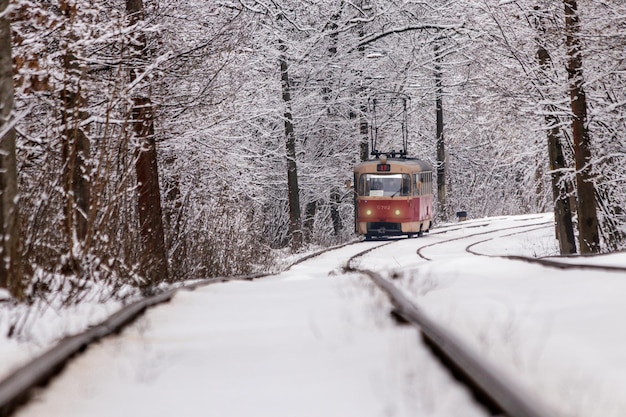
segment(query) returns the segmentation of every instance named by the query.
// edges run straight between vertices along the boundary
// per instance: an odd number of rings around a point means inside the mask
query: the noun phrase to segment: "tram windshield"
[[[358,192],[359,196],[375,196],[379,197],[386,196],[406,196],[410,195],[410,176],[407,174],[362,174],[359,179],[359,183]]]

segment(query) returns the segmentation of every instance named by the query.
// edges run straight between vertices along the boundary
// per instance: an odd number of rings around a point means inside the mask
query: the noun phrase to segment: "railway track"
[[[626,267],[589,263],[588,261],[593,259],[598,260],[609,255],[603,254],[583,256],[539,257],[533,257],[514,255],[495,255],[482,253],[474,248],[480,245],[499,238],[503,238],[530,232],[544,228],[545,226],[539,226],[537,227],[515,232],[500,236],[483,239],[472,243],[467,246],[465,250],[472,255],[479,256],[512,260],[535,264],[551,268],[576,270],[575,269],[602,271],[623,273],[626,272]],[[551,228],[551,225],[546,226]]]
[[[432,350],[445,366],[449,368],[453,375],[470,389],[477,400],[487,408],[492,415],[505,415],[511,417],[547,417],[553,414],[538,399],[526,391],[513,380],[486,361],[470,349],[453,333],[430,318],[399,289],[389,280],[384,278],[376,272],[368,270],[352,270],[346,269],[351,272],[357,272],[367,275],[389,298],[394,307],[393,314],[400,317],[405,322],[415,326],[421,334],[424,341]]]
[[[362,253],[358,254],[349,259],[345,267],[345,271],[367,275],[386,295],[393,306],[392,315],[404,323],[412,325],[420,332],[425,343],[458,380],[467,386],[479,402],[488,409],[491,415],[505,415],[511,417],[546,417],[552,414],[540,399],[529,393],[506,375],[469,348],[453,333],[433,320],[398,287],[389,279],[385,278],[377,271],[355,267],[358,258],[378,248],[372,248]],[[506,230],[527,229],[529,225],[522,225],[474,233],[467,236],[450,238],[439,242],[422,246],[416,253],[423,259],[428,261],[431,259],[421,254],[421,249],[483,235],[496,234]],[[457,226],[435,233],[445,233],[459,229]],[[484,227],[487,225],[483,223],[472,227]],[[469,252],[469,248],[475,244],[471,244],[465,248]]]
[[[16,369],[0,381],[0,417],[7,417],[11,415],[21,406],[30,400],[32,394],[35,390],[48,384],[72,359],[86,350],[89,346],[110,335],[117,334],[144,314],[147,309],[170,301],[179,291],[192,291],[200,287],[232,281],[251,281],[273,275],[271,274],[253,274],[242,276],[213,278],[200,281],[163,292],[128,304],[97,325],[92,326],[83,332],[63,338],[43,353],[24,365]],[[299,259],[290,265],[287,269],[327,252],[360,242],[359,240],[312,253]]]
[[[72,358],[83,352],[92,344],[110,335],[118,333],[138,318],[149,308],[170,301],[179,290],[192,290],[200,286],[235,280],[253,280],[263,276],[262,274],[244,276],[201,281],[184,287],[169,290],[159,294],[133,302],[122,308],[105,320],[81,333],[66,337],[62,339],[52,347],[28,363],[12,372],[0,382],[0,417],[10,416],[18,408],[29,400],[32,393],[36,388],[44,386],[61,371]]]
[[[492,235],[505,231],[523,229],[523,231],[518,233],[529,232],[528,228],[530,227],[535,230],[550,226],[552,222],[543,221],[536,223],[512,226],[474,233],[464,236],[456,237],[440,241],[430,244],[422,246],[416,252],[419,257],[427,261],[433,260],[424,254],[425,251],[439,245],[448,244],[454,241],[460,241],[469,239],[473,239],[477,236]],[[477,254],[469,250],[470,247],[477,243],[482,243],[498,237],[491,237],[475,243],[474,242],[465,248],[465,251],[473,254]],[[485,227],[489,224],[481,224],[473,227]],[[509,236],[512,234],[508,234],[505,236]]]
[[[389,241],[369,242],[366,248],[350,258],[344,267],[346,271],[361,273],[369,277],[391,300],[395,315],[417,327],[425,342],[452,371],[464,381],[492,414],[501,414],[511,416],[546,416],[551,414],[536,400],[495,368],[465,347],[455,335],[432,320],[395,285],[392,279],[386,279],[378,272],[356,266],[357,260],[367,254],[405,240]],[[259,274],[240,277],[205,280],[182,288],[171,290],[126,306],[108,319],[80,334],[66,338],[39,357],[17,370],[0,382],[0,417],[8,416],[29,398],[34,389],[47,383],[74,357],[85,350],[91,344],[111,334],[117,333],[151,307],[171,300],[178,291],[191,290],[203,286],[229,281],[258,279],[267,275]],[[482,230],[490,224],[486,221],[465,225],[455,225],[431,231],[432,235],[442,235],[463,229],[475,232],[461,237],[454,237],[430,244],[427,238],[411,241],[423,244],[417,252],[423,261],[427,262],[429,258],[422,253],[429,248],[449,242],[457,242],[471,238],[464,248],[466,253],[477,256],[497,256],[479,252],[480,243],[520,233],[524,233],[549,226],[545,222],[488,230]],[[514,256],[499,256],[510,260],[542,263],[546,267],[571,268],[601,268],[608,270],[624,271],[624,268],[600,266],[589,264],[579,265],[547,259],[539,259]],[[329,251],[331,249],[307,256],[301,262]]]
[[[459,379],[471,389],[477,399],[494,415],[521,416],[548,416],[554,414],[541,401],[497,369],[467,348],[454,334],[431,319],[395,282],[398,277],[385,278],[382,274],[373,270],[357,267],[359,255],[349,260],[345,270],[366,275],[387,295],[394,307],[392,314],[404,322],[415,326],[420,332],[425,342],[441,360]],[[484,230],[489,227],[489,222],[477,222],[464,229],[472,231],[462,236],[454,236],[420,246],[415,252],[423,262],[431,262],[436,257],[425,255],[429,250],[442,245],[458,244],[458,256],[461,251],[469,255],[502,259],[535,264],[548,268],[576,270],[588,270],[625,273],[626,267],[590,263],[591,260],[601,260],[604,255],[598,255],[590,257],[550,257],[542,258],[514,255],[499,255],[480,252],[480,245],[501,239],[554,227],[552,222],[537,218],[537,222],[527,221],[523,224]],[[438,236],[464,228],[452,226],[435,232]]]

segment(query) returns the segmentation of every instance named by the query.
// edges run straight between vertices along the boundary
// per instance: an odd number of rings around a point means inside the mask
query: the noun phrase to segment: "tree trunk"
[[[367,112],[367,107],[364,103],[361,107],[359,123],[360,140],[359,149],[359,155],[361,161],[368,161],[370,152],[369,147],[369,139],[368,135],[369,127],[368,121],[366,116]]]
[[[282,96],[285,108],[284,115],[285,134],[286,142],[287,170],[289,211],[289,229],[291,236],[291,245],[293,252],[301,248],[302,244],[301,216],[296,156],[296,144],[293,121],[293,117],[291,111],[291,101],[287,59],[285,54],[286,50],[286,46],[282,40],[279,40],[281,77],[282,92]]]
[[[86,106],[86,100],[82,95],[80,85],[83,75],[78,60],[69,50],[65,58],[65,69],[67,73],[68,83],[67,88],[61,91],[61,98],[63,103],[62,118],[64,133],[64,140],[62,144],[63,180],[65,195],[65,212],[66,234],[71,248],[75,247],[74,242],[84,243],[87,235],[88,225],[88,218],[91,190],[89,166],[90,156],[90,146],[89,139],[82,122],[87,119],[88,115],[84,110]],[[75,255],[71,249],[71,258],[73,261]]]
[[[21,265],[20,231],[17,198],[17,180],[15,131],[13,125],[13,79],[10,23],[6,16],[9,0],[0,0],[0,288],[7,288],[14,298],[21,300],[23,296],[23,285]]]
[[[317,200],[309,202],[305,206],[305,213],[304,217],[303,226],[305,236],[303,237],[305,242],[309,243],[312,241],[313,233],[314,222],[318,204]]]
[[[442,77],[440,62],[441,62],[441,57],[439,53],[439,46],[435,45],[434,49],[435,53],[435,71],[436,119],[436,138],[437,164],[437,194],[439,209],[441,214],[445,215],[447,210],[446,203],[446,160],[444,134],[443,109],[443,104],[442,100],[443,96]]]
[[[566,167],[565,160],[559,134],[560,134],[556,118],[546,114],[545,118],[548,129],[547,133],[548,143],[548,147],[551,175],[552,190],[554,205],[556,235],[559,242],[560,254],[574,254],[577,252],[576,247],[570,202],[570,187],[563,174],[562,170]]]
[[[587,109],[586,98],[583,86],[584,80],[582,66],[582,54],[579,36],[580,25],[576,0],[564,0],[565,10],[566,36],[567,55],[568,59],[567,68],[569,83],[571,109],[573,114],[572,131],[574,147],[576,174],[576,182],[578,198],[578,222],[580,250],[582,254],[599,252],[600,248],[599,241],[599,234],[594,179],[592,174],[590,140],[587,124]]]
[[[548,147],[549,162],[555,218],[555,229],[561,255],[576,253],[576,246],[570,201],[571,188],[563,173],[566,163],[561,141],[562,134],[558,117],[555,114],[557,109],[551,105],[546,108],[545,118]],[[539,83],[544,85],[544,80],[548,78],[548,72],[552,66],[551,58],[548,52],[542,45],[542,40],[538,37],[537,42],[538,46],[537,55],[541,77]],[[541,36],[545,36],[545,29],[540,15],[536,21],[537,29]]]
[[[63,184],[65,196],[64,213],[65,231],[69,252],[68,262],[62,267],[67,271],[79,273],[79,263],[77,258],[82,257],[88,232],[88,222],[91,196],[90,143],[87,131],[87,127],[84,122],[89,116],[86,111],[87,101],[82,92],[82,85],[85,73],[85,69],[78,58],[74,44],[80,39],[74,34],[70,34],[70,43],[63,57],[64,77],[64,86],[60,93],[60,98],[62,103],[61,116],[63,135],[61,154],[63,165]],[[62,9],[69,26],[75,25],[77,9],[72,7]]]
[[[331,221],[332,219],[334,235],[338,236],[343,226],[339,210],[340,205],[341,201],[341,194],[337,188],[333,188],[331,192],[330,199]]]
[[[370,154],[369,143],[370,139],[369,134],[369,125],[367,117],[368,109],[367,101],[364,95],[365,88],[361,85],[360,90],[361,94],[357,94],[361,101],[359,117],[359,132],[360,136],[359,151],[359,155],[360,161],[368,161]],[[359,39],[361,40],[365,38],[364,22],[360,21],[357,23],[358,27],[358,31]],[[360,46],[358,49],[362,59],[365,58],[365,46]],[[360,2],[360,9],[364,11],[363,2]],[[364,84],[364,79],[360,81]],[[360,76],[363,76],[361,71]]]
[[[137,140],[137,145],[135,149],[135,166],[138,189],[138,206],[140,234],[142,246],[144,253],[141,260],[143,273],[146,280],[145,286],[155,285],[168,279],[168,266],[163,223],[158,171],[156,142],[154,136],[154,120],[153,107],[149,95],[140,89],[133,99],[133,107],[131,115],[132,124]],[[143,0],[127,0],[126,5],[131,25],[135,25],[143,19]],[[134,58],[140,60],[147,60],[146,41],[144,34],[140,34],[136,40]],[[140,66],[131,70],[130,80],[134,82],[145,69]]]

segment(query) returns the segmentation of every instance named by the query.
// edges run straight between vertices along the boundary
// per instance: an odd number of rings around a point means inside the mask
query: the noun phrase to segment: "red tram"
[[[433,215],[432,176],[432,168],[429,163],[421,160],[403,157],[399,158],[389,158],[385,154],[376,159],[363,162],[354,167],[355,199],[355,227],[357,235],[365,235],[367,240],[377,237],[397,236],[406,235],[410,237],[421,236],[424,232],[428,232],[432,224]]]

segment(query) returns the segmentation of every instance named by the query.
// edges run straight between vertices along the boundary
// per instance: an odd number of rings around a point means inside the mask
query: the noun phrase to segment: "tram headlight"
[[[373,215],[372,214],[372,210],[371,209],[367,209],[366,211],[366,215],[369,216]]]
[[[396,216],[400,216],[401,212],[399,209],[396,209],[394,213],[395,213]]]

